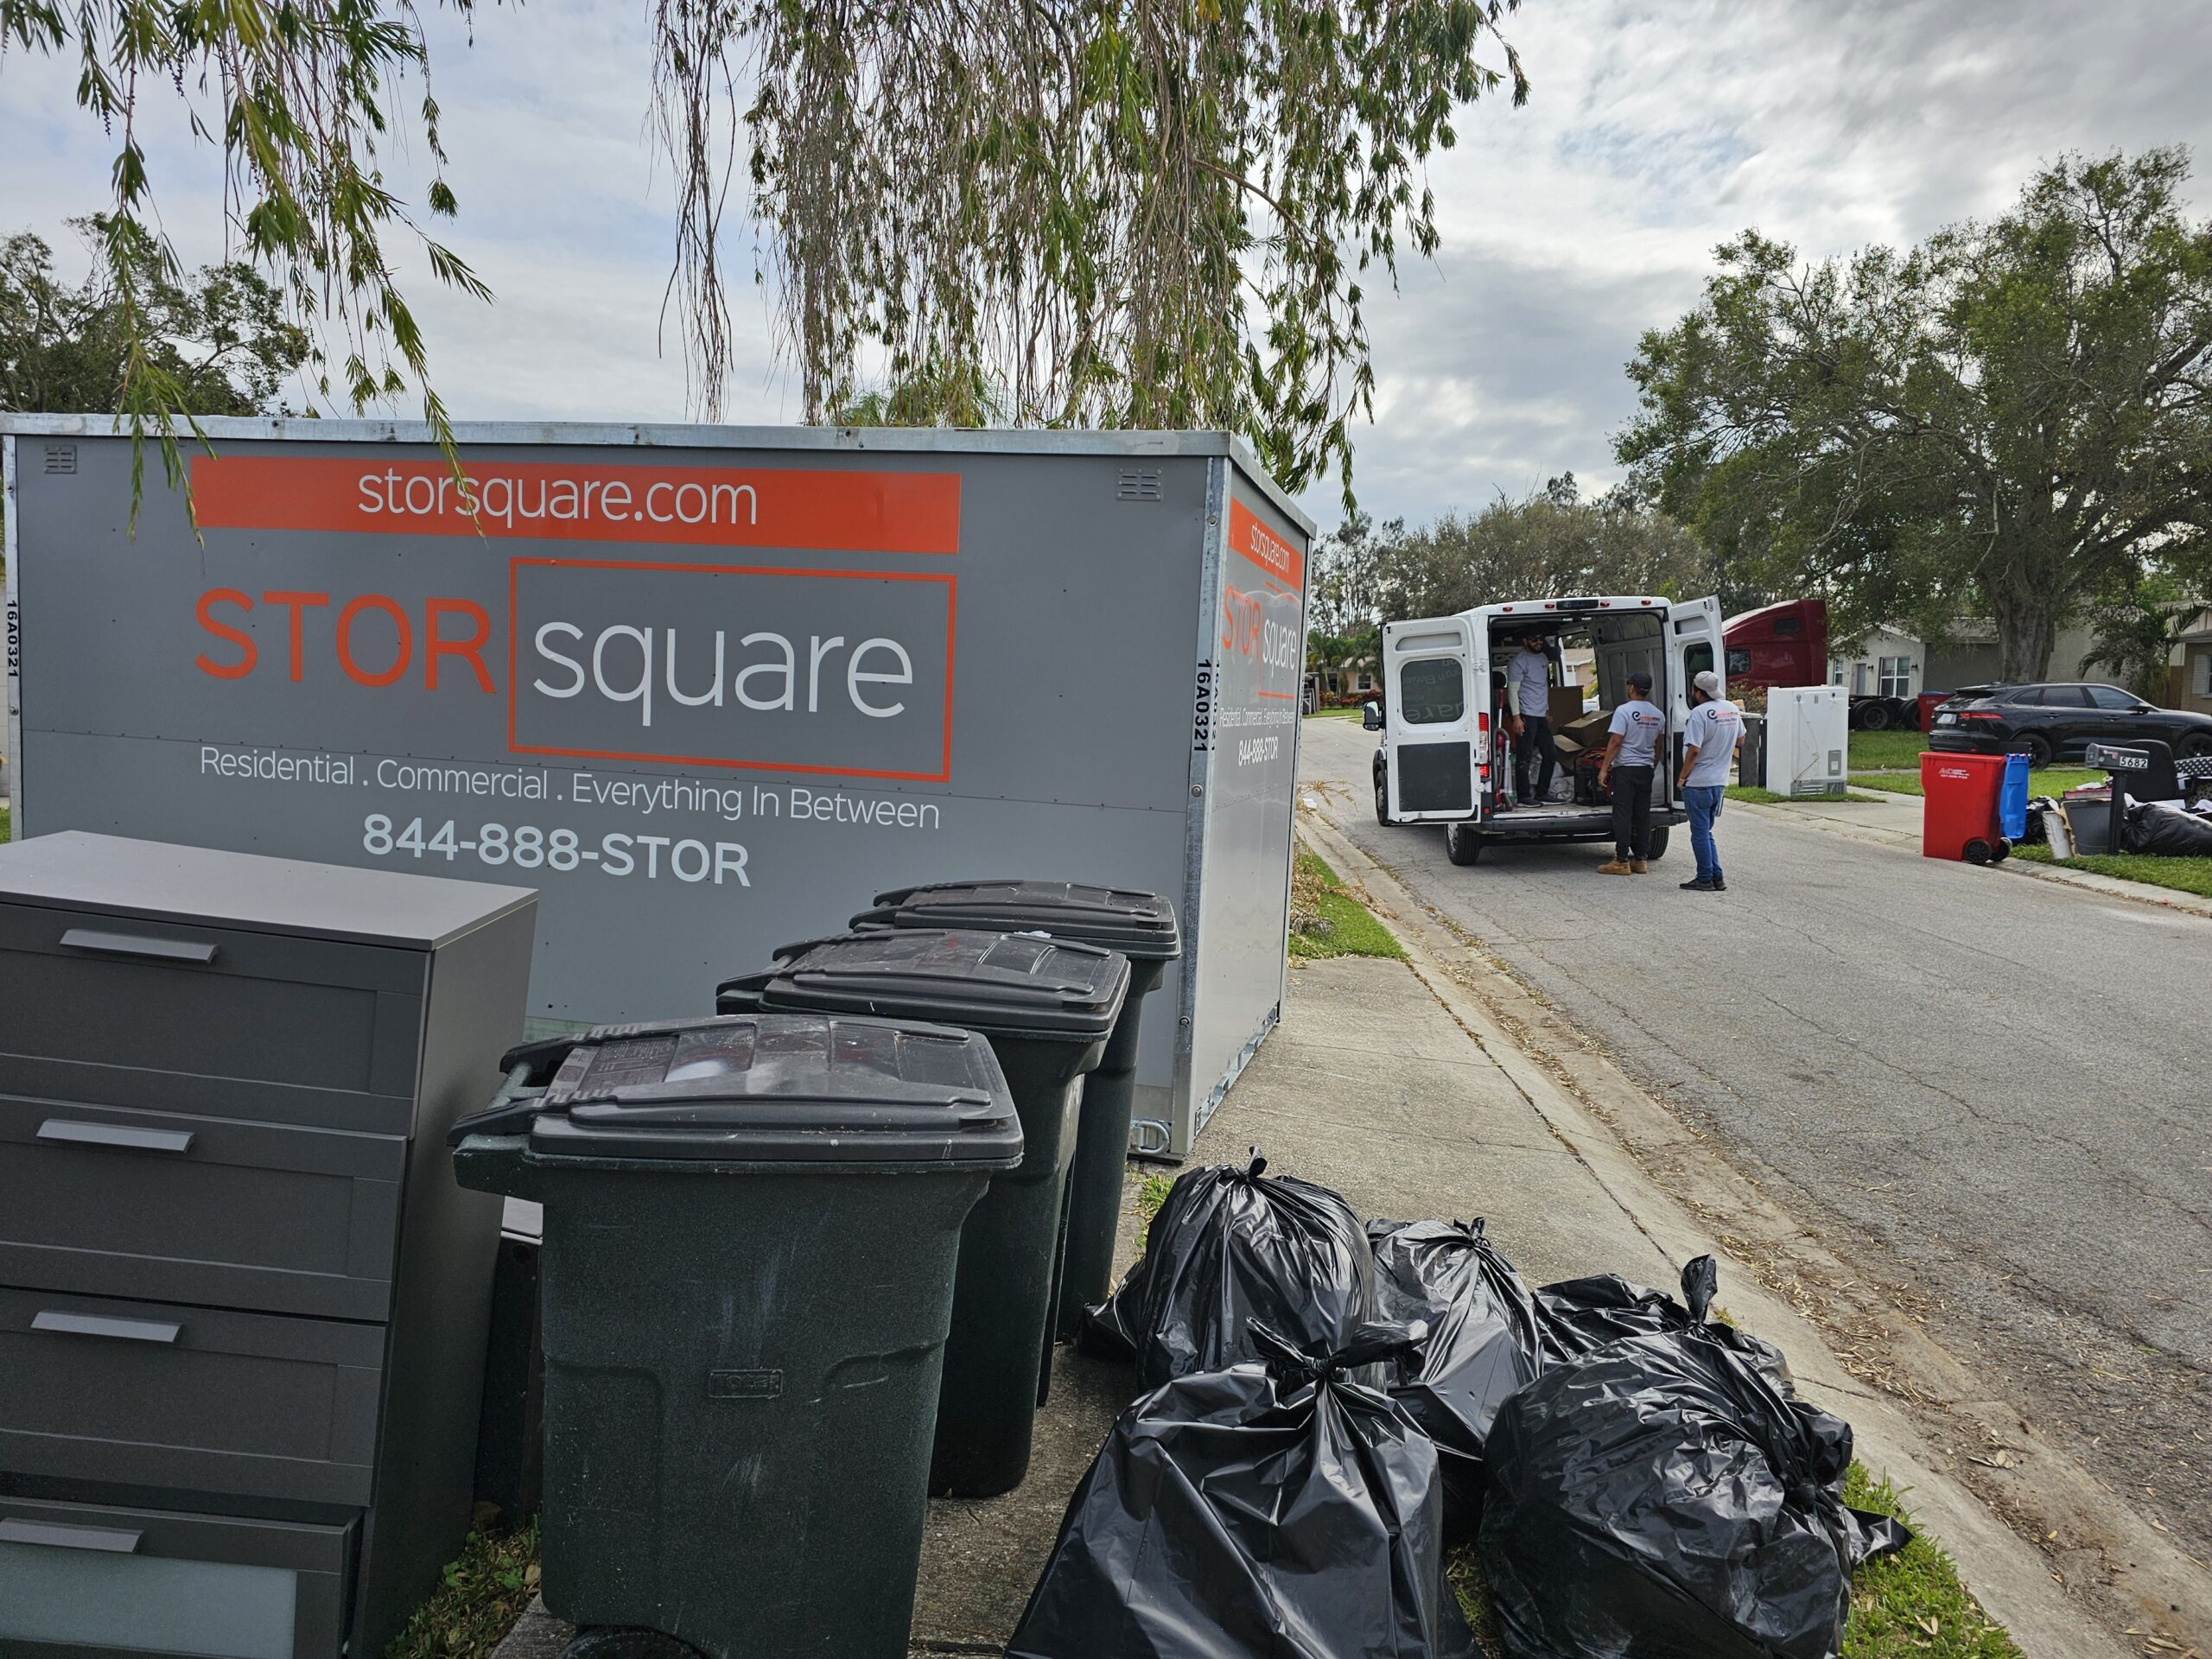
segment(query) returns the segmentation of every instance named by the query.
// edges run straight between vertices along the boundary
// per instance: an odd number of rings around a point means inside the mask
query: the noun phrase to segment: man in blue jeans
[[[1681,884],[1681,889],[1696,892],[1724,892],[1726,883],[1713,840],[1713,826],[1721,810],[1726,783],[1742,740],[1743,726],[1739,710],[1720,696],[1721,683],[1716,673],[1707,670],[1694,676],[1691,694],[1693,707],[1685,727],[1681,789],[1696,865],[1695,877]]]

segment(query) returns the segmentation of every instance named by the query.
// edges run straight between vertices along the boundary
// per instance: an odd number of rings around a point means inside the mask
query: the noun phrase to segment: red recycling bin
[[[1986,864],[2004,858],[2012,849],[1999,829],[1999,801],[2009,759],[2006,755],[1923,753],[1920,758],[1923,796],[1923,856]]]
[[[1924,733],[1932,731],[1936,709],[1955,694],[1946,691],[1929,692],[1924,691],[1917,695],[1916,702],[1918,728]]]

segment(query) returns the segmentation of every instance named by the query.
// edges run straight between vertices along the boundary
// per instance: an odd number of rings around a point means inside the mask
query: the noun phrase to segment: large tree
[[[1880,248],[1802,265],[1791,248],[1752,232],[1722,247],[1701,305],[1672,328],[1646,334],[1630,368],[1642,409],[1616,444],[1637,486],[1698,529],[1730,567],[1757,571],[1775,589],[1825,594],[1839,634],[1900,621],[1940,637],[1946,622],[1968,612],[1994,619],[2005,678],[2037,679],[2047,671],[2056,632],[2100,595],[2129,588],[2151,568],[2186,568],[2203,557],[2212,492],[2212,228],[2186,217],[2178,197],[2190,172],[2186,151],[2165,148],[2133,157],[2066,158],[2037,175],[2003,217],[1947,228],[1906,252]]]
[[[1440,615],[1502,601],[1630,592],[1687,598],[1712,592],[1712,564],[1695,537],[1675,521],[1618,493],[1586,502],[1569,473],[1521,500],[1501,497],[1473,516],[1448,512],[1429,524],[1409,531],[1395,521],[1374,537],[1372,591],[1383,616],[1391,620]]]
[[[57,273],[53,250],[38,235],[26,231],[0,238],[0,411],[112,413],[123,399],[134,351],[144,352],[139,372],[156,374],[178,410],[194,415],[243,415],[276,409],[286,378],[300,368],[309,349],[305,334],[285,319],[280,297],[257,271],[235,262],[149,283],[141,302],[146,338],[135,346],[125,308],[104,261],[95,258],[87,273],[73,280]],[[112,228],[96,218],[72,221],[90,248],[105,246]]]
[[[1424,158],[1453,143],[1459,110],[1507,79],[1518,102],[1527,85],[1496,27],[1511,0],[655,0],[656,101],[680,200],[673,292],[701,410],[715,414],[731,355],[730,266],[769,281],[810,420],[879,401],[904,419],[966,420],[990,410],[1019,424],[1225,427],[1244,433],[1293,488],[1333,468],[1349,485],[1351,419],[1371,407],[1365,310],[1371,285],[1393,279],[1401,244],[1425,257],[1438,240]],[[422,226],[459,205],[440,171],[414,204],[383,170],[397,133],[418,125],[435,168],[446,161],[424,34],[410,0],[320,0],[178,5],[168,0],[0,0],[0,43],[74,58],[82,107],[116,137],[111,267],[132,341],[149,337],[144,295],[175,263],[161,239],[122,237],[156,225],[145,134],[164,117],[222,147],[232,231],[242,251],[269,267],[300,321],[315,327],[327,395],[358,406],[417,391],[434,424],[445,417],[428,379],[428,349],[397,275],[398,244],[416,238],[435,277],[483,294],[469,267]],[[181,406],[135,353],[121,403],[135,425],[170,431]],[[410,79],[423,86],[415,122],[401,103]]]

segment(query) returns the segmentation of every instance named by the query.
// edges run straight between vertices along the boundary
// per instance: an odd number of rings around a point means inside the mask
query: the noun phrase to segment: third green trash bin
[[[1014,880],[938,883],[878,894],[874,909],[853,918],[854,926],[944,927],[1033,932],[1114,950],[1130,959],[1131,978],[1128,998],[1100,1065],[1084,1080],[1054,1335],[1072,1338],[1088,1305],[1104,1301],[1113,1287],[1113,1260],[1130,1140],[1142,1001],[1160,984],[1167,965],[1180,956],[1179,928],[1169,900],[1150,893],[1061,881]]]
[[[543,1205],[543,1593],[553,1613],[589,1630],[662,1632],[718,1659],[904,1659],[928,1492],[926,1483],[963,1224],[994,1175],[1016,1166],[1023,1143],[1003,1074],[985,1040],[964,1030],[847,1017],[765,1015],[610,1027],[516,1051],[499,1098],[451,1131],[461,1182]],[[609,1637],[614,1652],[654,1651],[649,1640]]]
[[[976,1031],[988,1039],[1006,1074],[1025,1135],[1025,1155],[1018,1170],[995,1178],[964,1228],[931,1480],[932,1492],[966,1497],[994,1497],[1019,1486],[1028,1468],[1031,1432],[1051,1345],[1047,1340],[1060,1250],[1065,1186],[1074,1158],[1082,1077],[1099,1064],[1127,995],[1130,966],[1117,952],[1033,936],[965,931],[880,929],[789,947],[776,967],[723,982],[717,1001],[721,1010],[847,1012],[938,1022]]]

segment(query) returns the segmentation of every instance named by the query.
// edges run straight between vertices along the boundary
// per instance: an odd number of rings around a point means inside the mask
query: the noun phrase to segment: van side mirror
[[[1378,702],[1370,700],[1364,703],[1363,709],[1363,729],[1370,731],[1378,731],[1382,729],[1384,724],[1381,705]]]

